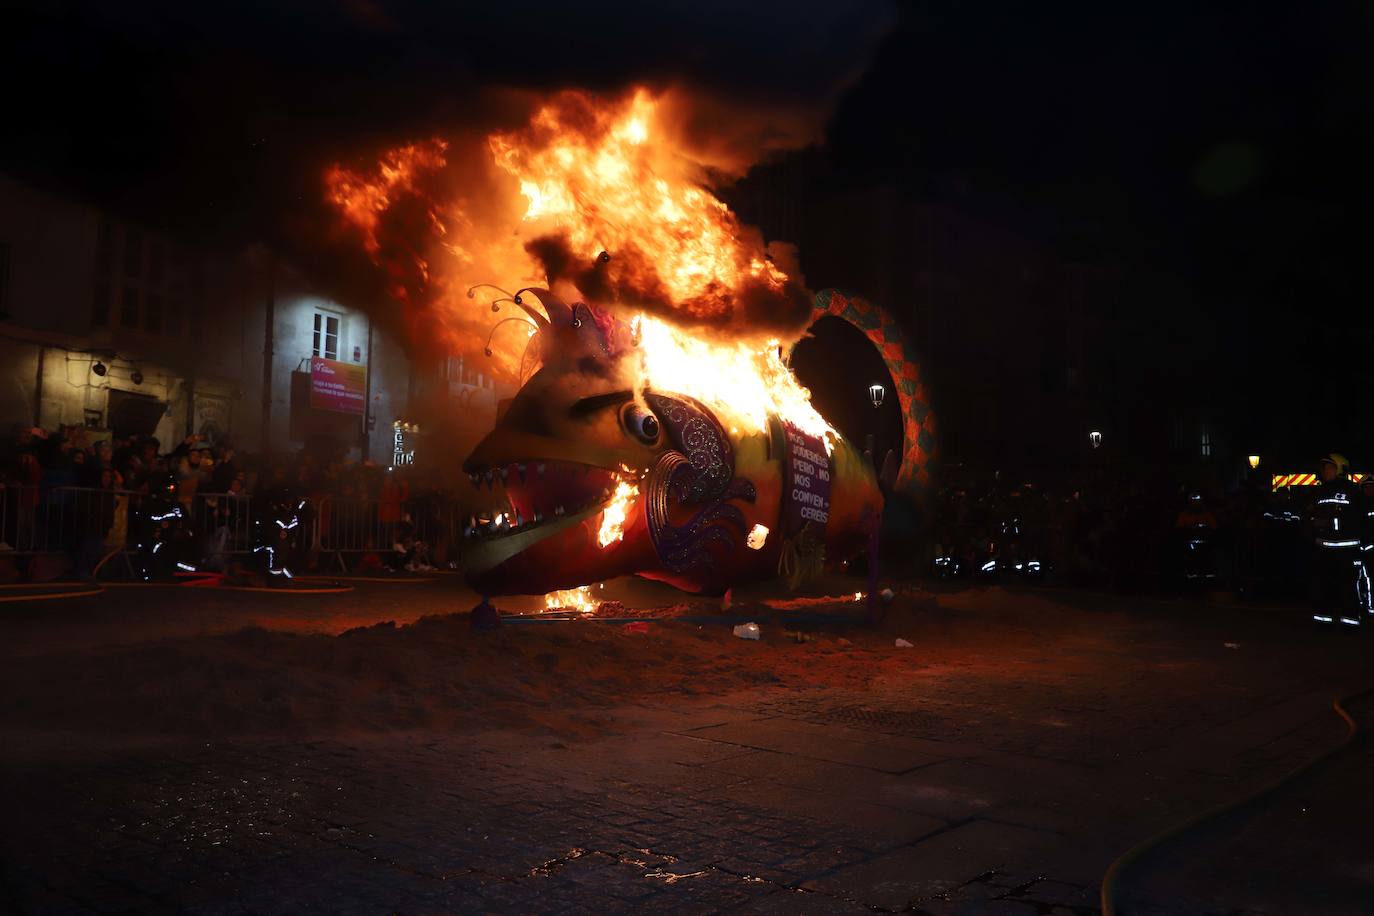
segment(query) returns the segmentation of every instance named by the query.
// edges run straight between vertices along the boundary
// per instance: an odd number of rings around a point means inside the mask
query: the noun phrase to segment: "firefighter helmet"
[[[1336,469],[1338,476],[1346,476],[1349,472],[1349,462],[1347,458],[1339,453],[1333,453],[1321,459],[1318,464],[1331,463]]]

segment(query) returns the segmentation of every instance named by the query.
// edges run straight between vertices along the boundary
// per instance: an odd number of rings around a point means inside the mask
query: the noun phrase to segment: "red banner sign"
[[[361,415],[365,412],[366,398],[366,370],[365,366],[317,357],[311,359],[310,388],[310,406],[314,408]]]

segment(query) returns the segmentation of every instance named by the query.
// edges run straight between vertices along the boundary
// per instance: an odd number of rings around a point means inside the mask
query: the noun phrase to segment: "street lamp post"
[[[876,439],[876,431],[877,423],[876,418],[870,425],[870,432],[866,435],[865,450],[876,469],[879,460],[877,456]],[[885,395],[885,389],[883,385],[875,382],[868,387],[869,397],[876,411],[882,405]]]

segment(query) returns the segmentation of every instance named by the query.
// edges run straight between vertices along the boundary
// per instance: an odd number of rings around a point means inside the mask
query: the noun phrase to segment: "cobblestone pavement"
[[[213,741],[113,742],[98,748],[37,739],[15,744],[4,754],[3,894],[18,913],[250,913],[639,912],[1090,914],[1097,912],[1097,884],[1112,858],[1146,835],[1229,794],[1255,787],[1340,740],[1340,723],[1326,710],[1333,687],[1357,673],[1359,656],[1343,645],[1330,666],[1316,653],[1226,674],[1206,690],[1167,690],[1167,669],[1185,657],[1223,651],[1212,628],[1176,615],[1130,622],[1102,644],[1122,657],[1115,675],[1082,682],[1056,676],[1053,660],[1014,691],[959,675],[919,686],[892,680],[864,690],[746,690],[706,702],[607,709],[618,726],[607,736],[582,741],[508,730],[465,734],[423,732]],[[1232,908],[1195,873],[1186,882],[1137,882],[1132,893],[1151,912],[1270,912],[1261,893]],[[1307,632],[1273,625],[1251,638],[1282,658],[1286,640],[1309,639]],[[1348,912],[1340,893],[1308,912]],[[1291,850],[1270,880],[1304,861]],[[1347,764],[1345,780],[1363,779],[1359,765]],[[1281,811],[1269,829],[1292,830]],[[1156,653],[1175,634],[1167,657]]]

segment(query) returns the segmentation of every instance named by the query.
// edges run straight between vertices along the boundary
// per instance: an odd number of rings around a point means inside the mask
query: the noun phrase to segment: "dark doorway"
[[[121,437],[139,437],[152,436],[158,424],[166,412],[167,403],[150,395],[111,389],[108,394],[108,424],[114,435]]]

